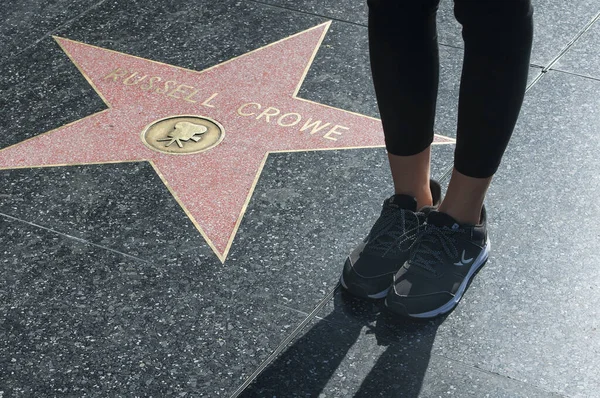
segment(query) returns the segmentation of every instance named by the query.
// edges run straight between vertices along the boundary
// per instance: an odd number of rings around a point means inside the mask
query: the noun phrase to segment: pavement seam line
[[[284,6],[279,5],[270,3],[265,1],[257,0],[251,0],[252,2],[266,6],[294,12],[306,15],[314,16],[327,19],[338,22],[342,22],[361,27],[366,27],[366,25],[360,23],[348,21],[330,16],[315,13]]]
[[[56,28],[49,31],[44,34],[38,39],[31,44],[25,47],[4,61],[0,63],[0,65],[4,65],[11,60],[16,58],[26,51],[35,46],[45,39],[51,36],[56,32],[67,25],[76,20],[80,18],[86,14],[90,11],[107,1],[108,0],[102,0],[97,3],[86,9],[86,10],[71,18],[56,27]]]
[[[543,73],[547,72],[551,69],[553,65],[557,63],[562,56],[569,50],[573,47],[573,46],[585,33],[590,30],[594,23],[600,19],[600,12],[599,12],[575,35],[559,53],[556,57],[551,60],[543,69]]]
[[[461,366],[472,369],[476,371],[497,377],[504,378],[536,389],[543,392],[553,394],[562,397],[567,398],[567,396],[561,393],[554,391],[548,390],[536,384],[526,382],[508,375],[482,368],[448,356],[431,352],[431,356],[441,358],[450,361],[455,362]]]
[[[38,224],[14,217],[4,213],[0,212],[0,216],[11,220],[29,225],[34,227],[40,229],[53,233],[80,243],[88,245],[105,250],[139,261],[146,263],[149,263],[149,261],[143,259],[108,247],[96,244],[87,240],[70,235]]]
[[[232,394],[229,398],[237,398],[284,350],[302,331],[316,316],[333,297],[340,287],[339,282],[338,282],[335,287],[324,297],[310,313],[278,346],[255,370]]]
[[[586,79],[594,80],[596,81],[600,81],[600,77],[596,77],[585,75],[579,73],[567,71],[565,70],[552,68],[549,72],[557,72],[567,74],[574,76],[580,77]]]
[[[287,311],[290,311],[298,313],[305,317],[309,316],[309,314],[304,311],[293,308],[285,305],[275,304],[275,308],[276,307],[283,309]],[[314,319],[316,319],[320,321],[324,321],[328,323],[336,323],[319,316],[315,316]]]

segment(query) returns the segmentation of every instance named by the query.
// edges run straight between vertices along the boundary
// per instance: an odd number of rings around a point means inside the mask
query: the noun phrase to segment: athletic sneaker
[[[441,193],[440,185],[435,181],[431,180],[430,185],[434,206],[422,208],[417,212],[417,202],[414,197],[406,195],[394,195],[384,201],[381,213],[368,235],[364,240],[346,259],[340,281],[341,285],[352,294],[360,297],[377,299],[386,297],[388,292],[394,281],[394,276],[408,258],[409,250],[425,220],[427,214],[439,204]]]
[[[486,225],[486,211],[483,207],[480,224],[476,225],[459,224],[449,215],[436,211],[430,212],[420,233],[411,249],[410,257],[396,275],[394,285],[386,298],[386,306],[395,313],[413,318],[432,318],[452,310],[459,302],[471,278],[486,261],[489,255],[490,245]]]

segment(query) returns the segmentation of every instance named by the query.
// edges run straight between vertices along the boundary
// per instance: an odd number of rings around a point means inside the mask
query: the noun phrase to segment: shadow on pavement
[[[313,326],[291,344],[243,393],[241,397],[318,397],[343,396],[366,397],[418,397],[429,362],[431,350],[436,332],[444,317],[432,321],[419,323],[395,317],[384,310],[382,301],[365,301],[354,298],[338,289],[332,301],[334,306],[325,309],[330,314],[316,320]]]

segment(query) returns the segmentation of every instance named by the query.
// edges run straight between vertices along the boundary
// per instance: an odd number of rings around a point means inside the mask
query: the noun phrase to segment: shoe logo
[[[465,259],[465,250],[463,250],[461,261],[458,262],[453,265],[459,266],[463,266],[467,264],[468,264],[473,261],[473,258],[467,259]]]

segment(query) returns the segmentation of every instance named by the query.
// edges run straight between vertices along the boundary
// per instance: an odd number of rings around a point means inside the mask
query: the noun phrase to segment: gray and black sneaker
[[[346,259],[340,281],[341,286],[354,295],[359,297],[376,299],[385,297],[394,281],[394,276],[408,258],[409,250],[425,220],[427,214],[439,204],[441,193],[440,185],[435,181],[431,180],[430,185],[434,206],[422,208],[417,212],[417,203],[414,197],[406,195],[394,195],[384,201],[381,213],[370,232],[364,240]]]
[[[415,318],[432,318],[448,312],[457,305],[465,291],[470,280],[476,272],[487,260],[490,248],[486,225],[486,212],[484,207],[482,211],[480,225],[460,225],[449,215],[436,211],[430,212],[420,233],[411,249],[409,258],[396,275],[393,288],[386,297],[385,305],[392,311],[398,314]]]

